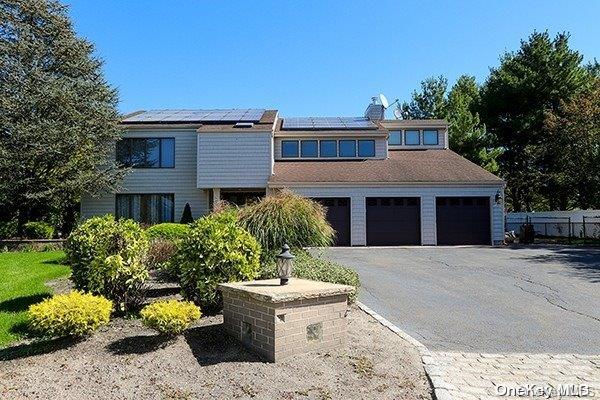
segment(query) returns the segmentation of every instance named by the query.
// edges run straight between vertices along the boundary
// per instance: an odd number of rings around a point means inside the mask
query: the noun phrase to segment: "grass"
[[[70,271],[68,266],[62,264],[64,257],[64,251],[52,251],[48,252],[16,252],[0,253],[0,305],[0,348],[21,338],[25,332],[23,327],[26,323],[26,312],[29,306],[40,301],[51,294],[51,289],[44,285],[44,282],[68,275]]]

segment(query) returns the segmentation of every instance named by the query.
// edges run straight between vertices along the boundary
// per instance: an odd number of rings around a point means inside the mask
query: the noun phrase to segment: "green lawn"
[[[64,253],[60,250],[50,252],[16,252],[0,253],[0,347],[3,347],[9,343],[19,339],[23,333],[23,327],[26,322],[26,312],[29,305],[39,302],[51,293],[50,289],[44,285],[45,281],[68,275],[70,271],[68,266],[61,264],[64,260]]]

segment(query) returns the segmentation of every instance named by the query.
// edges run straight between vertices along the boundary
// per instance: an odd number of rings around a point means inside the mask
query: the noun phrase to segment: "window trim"
[[[175,221],[175,193],[116,193],[115,196],[115,203],[114,215],[115,219],[126,218],[118,215],[118,204],[119,196],[129,196],[127,197],[136,196],[151,196],[155,195],[160,196],[171,196],[173,204],[171,212],[170,221],[163,221],[158,223],[173,222]],[[132,214],[131,205],[131,201],[128,206],[129,207],[128,214],[130,215]],[[140,223],[145,223],[141,221],[137,221]],[[132,217],[127,219],[133,219]]]
[[[440,144],[439,141],[439,130],[435,129],[425,129],[423,130],[422,131],[422,137],[423,137],[422,141],[423,143],[422,144],[426,146],[436,146]],[[428,132],[435,132],[436,143],[425,143],[425,133]]]
[[[296,140],[292,139],[290,140],[282,140],[281,143],[281,158],[292,159],[296,159],[300,157],[300,140]],[[293,156],[285,156],[283,150],[284,142],[294,143],[295,142],[297,146],[297,155]]]
[[[123,167],[135,169],[174,169],[176,166],[176,138],[170,136],[168,137],[122,137],[115,145],[115,158],[118,164],[119,163],[118,156],[118,150],[119,142],[123,141],[127,142],[128,159],[129,159],[127,163],[122,163]],[[131,165],[131,155],[132,145],[134,140],[144,140],[145,144],[144,153],[144,159],[147,164],[148,156],[148,148],[147,143],[151,140],[158,140],[159,142],[158,146],[159,154],[158,161],[159,159],[159,165],[154,167],[146,165],[138,166]],[[173,140],[173,166],[162,167],[162,140]]]
[[[421,135],[421,130],[409,129],[405,130],[404,131],[404,136],[403,134],[404,144],[406,146],[419,146],[422,144]],[[407,140],[407,133],[409,133],[410,132],[416,132],[418,136],[418,143],[408,143]]]

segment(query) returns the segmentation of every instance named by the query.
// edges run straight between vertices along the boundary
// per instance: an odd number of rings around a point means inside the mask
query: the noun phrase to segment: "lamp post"
[[[284,243],[281,253],[277,257],[277,268],[280,279],[280,285],[287,285],[292,273],[294,255],[290,253],[290,249],[288,245]]]

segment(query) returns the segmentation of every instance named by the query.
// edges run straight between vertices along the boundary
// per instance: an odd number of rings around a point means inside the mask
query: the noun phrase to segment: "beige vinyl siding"
[[[198,134],[198,162],[197,188],[265,188],[268,180],[272,173],[273,164],[272,147],[272,132],[207,133],[203,132]]]
[[[366,197],[419,197],[421,205],[421,240],[423,245],[437,245],[436,222],[436,197],[453,196],[469,196],[490,197],[492,240],[494,244],[501,243],[504,238],[504,212],[503,205],[495,205],[494,198],[498,190],[502,190],[502,186],[498,185],[483,186],[408,186],[386,187],[312,187],[306,186],[289,188],[300,194],[310,197],[351,197],[351,246],[366,246]]]
[[[123,137],[136,138],[171,137],[175,138],[175,168],[165,168],[131,169],[129,174],[123,179],[122,188],[118,193],[128,194],[174,193],[174,217],[175,223],[179,221],[186,203],[190,204],[193,216],[198,217],[208,212],[208,196],[207,191],[196,188],[196,168],[197,134],[195,130],[146,130],[140,131],[132,130],[125,133]],[[115,193],[107,193],[98,198],[86,196],[82,199],[81,212],[83,218],[88,218],[96,215],[115,214]]]
[[[375,158],[380,159],[385,159],[387,156],[387,142],[385,138],[379,137],[369,137],[367,136],[358,138],[355,136],[351,137],[337,136],[319,136],[315,138],[311,137],[293,138],[295,137],[276,137],[274,141],[275,145],[275,160],[287,160],[284,158],[282,158],[281,154],[282,140],[342,140],[346,139],[353,140],[359,139],[360,140],[375,140]],[[322,159],[326,161],[330,161],[336,158],[331,158],[327,157]]]

